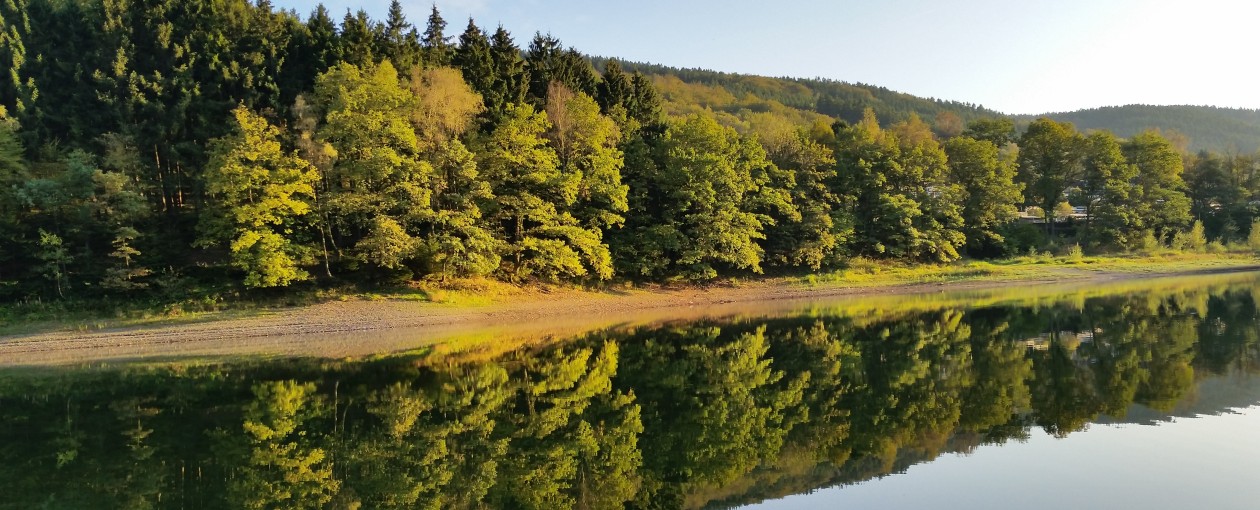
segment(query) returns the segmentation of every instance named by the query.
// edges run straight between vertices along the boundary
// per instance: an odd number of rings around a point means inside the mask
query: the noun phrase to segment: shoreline
[[[1157,268],[1146,272],[1054,266],[1014,276],[989,275],[948,282],[893,283],[878,285],[810,284],[782,279],[759,280],[735,286],[589,291],[540,291],[487,305],[452,305],[396,299],[334,301],[240,317],[224,317],[198,322],[137,326],[91,331],[57,331],[0,337],[0,367],[190,359],[230,356],[281,356],[354,357],[434,347],[445,343],[484,344],[502,338],[510,345],[559,339],[602,329],[710,318],[776,314],[826,304],[860,305],[866,302],[965,293],[1025,291],[1042,295],[1058,291],[1084,292],[1099,285],[1173,278],[1260,272],[1260,264],[1238,261],[1237,265],[1190,268]]]

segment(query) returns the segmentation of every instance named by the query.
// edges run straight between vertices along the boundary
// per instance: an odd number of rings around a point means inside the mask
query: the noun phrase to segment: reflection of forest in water
[[[880,317],[830,316],[680,325],[630,333],[598,334],[543,348],[512,352],[489,361],[401,356],[369,361],[263,361],[225,365],[84,370],[52,374],[11,373],[0,379],[0,508],[688,508],[734,504],[877,477],[942,454],[1026,437],[1033,426],[1065,436],[1099,419],[1122,419],[1134,403],[1165,413],[1192,396],[1198,380],[1226,373],[1253,373],[1260,369],[1260,324],[1251,285],[1222,290],[1187,290],[1096,298],[1070,303],[901,312]]]

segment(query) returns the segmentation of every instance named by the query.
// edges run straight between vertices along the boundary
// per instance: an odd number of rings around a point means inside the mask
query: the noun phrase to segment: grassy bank
[[[1134,256],[1033,255],[993,261],[962,261],[940,265],[903,264],[855,259],[846,268],[827,273],[813,274],[787,280],[812,286],[827,285],[870,287],[928,283],[945,283],[971,281],[1009,281],[1055,279],[1086,277],[1093,273],[1169,274],[1220,269],[1242,268],[1260,264],[1260,258],[1247,254],[1164,253],[1156,255]]]
[[[686,290],[700,288],[690,284],[640,284],[622,282],[599,288],[543,284],[520,286],[484,279],[445,282],[421,282],[401,287],[367,290],[350,288],[328,289],[292,289],[281,294],[252,295],[233,293],[211,293],[189,298],[135,302],[93,301],[26,302],[0,306],[0,335],[18,335],[54,331],[90,331],[126,327],[176,324],[253,317],[284,309],[340,300],[425,302],[444,307],[469,308],[561,296],[598,298],[620,294]],[[1101,274],[1170,274],[1239,269],[1260,265],[1260,259],[1250,254],[1168,253],[1152,255],[1091,257],[1071,253],[1059,256],[1044,254],[994,261],[962,261],[940,265],[912,264],[854,259],[844,268],[834,271],[804,275],[728,279],[704,284],[708,287],[719,286],[753,289],[760,287],[798,287],[804,289],[875,288],[937,283],[1037,281],[1082,279]]]

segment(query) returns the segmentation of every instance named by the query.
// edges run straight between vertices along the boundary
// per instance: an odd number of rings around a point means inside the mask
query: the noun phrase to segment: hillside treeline
[[[1083,129],[1104,129],[1126,137],[1154,128],[1159,128],[1172,137],[1184,137],[1183,143],[1192,151],[1206,150],[1229,153],[1253,153],[1260,149],[1260,111],[1255,110],[1183,105],[1173,106],[1141,105],[1127,105],[1048,114],[1046,115],[1056,120],[1073,123]]]
[[[6,65],[0,96],[0,298],[13,299],[135,295],[210,281],[246,287],[284,287],[300,282],[380,282],[486,276],[512,281],[604,281],[612,278],[705,280],[727,275],[837,267],[854,257],[923,262],[1001,256],[1076,242],[1092,250],[1119,250],[1171,243],[1186,247],[1247,237],[1254,212],[1253,159],[1207,155],[1191,159],[1195,193],[1187,194],[1182,153],[1156,132],[1121,140],[1105,132],[1082,135],[1070,125],[1040,118],[1018,134],[1010,121],[981,117],[943,133],[913,114],[882,126],[871,107],[856,122],[787,114],[769,105],[740,112],[741,130],[725,124],[720,110],[703,107],[669,116],[657,82],[604,60],[598,73],[591,60],[549,35],[537,34],[522,48],[504,27],[486,31],[472,21],[455,37],[435,8],[422,28],[411,23],[396,0],[383,22],[349,11],[338,22],[322,5],[305,18],[242,0],[12,1],[0,5],[0,60]],[[1040,225],[1015,220],[1024,205],[1039,207]],[[1189,228],[1197,216],[1208,230]]]

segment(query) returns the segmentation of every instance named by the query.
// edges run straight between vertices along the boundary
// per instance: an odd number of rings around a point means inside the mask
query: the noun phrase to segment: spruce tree
[[[485,99],[492,95],[496,77],[494,63],[492,59],[490,43],[483,31],[470,18],[466,29],[459,37],[460,44],[454,53],[454,64],[462,71],[465,81]]]
[[[491,38],[490,50],[493,72],[493,78],[491,86],[484,96],[486,106],[493,119],[505,113],[507,105],[524,103],[526,99],[529,83],[524,61],[520,49],[514,42],[509,32],[500,25]]]
[[[435,67],[452,66],[453,54],[453,48],[444,32],[446,25],[435,4],[433,5],[425,30],[422,36],[423,60],[426,66]]]

